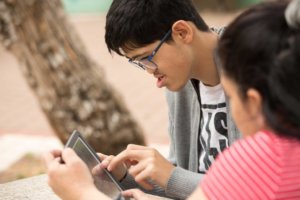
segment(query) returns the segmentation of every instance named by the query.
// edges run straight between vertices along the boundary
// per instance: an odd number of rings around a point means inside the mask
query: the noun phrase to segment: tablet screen
[[[121,194],[121,189],[112,179],[108,174],[108,172],[104,170],[97,175],[98,176],[93,176],[96,187],[105,194],[113,199],[119,199]],[[86,143],[81,137],[76,137],[75,142],[74,139],[72,143],[73,145],[71,147],[69,143],[69,145],[77,154],[87,165],[90,170],[90,171],[100,162],[97,156],[89,147]]]

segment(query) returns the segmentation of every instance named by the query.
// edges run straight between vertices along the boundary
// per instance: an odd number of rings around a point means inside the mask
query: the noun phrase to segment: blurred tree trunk
[[[80,39],[68,21],[65,14],[60,0],[0,0],[0,40],[7,50],[14,54],[21,64],[22,69],[29,84],[38,98],[41,106],[53,128],[61,141],[65,143],[73,129],[78,129],[96,150],[108,154],[115,154],[121,151],[128,143],[143,144],[145,143],[141,128],[137,124],[132,118],[117,92],[108,84],[100,67],[95,64],[87,54]]]

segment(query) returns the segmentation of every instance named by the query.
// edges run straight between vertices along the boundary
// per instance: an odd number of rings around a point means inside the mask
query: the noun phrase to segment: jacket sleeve
[[[176,167],[173,171],[167,185],[166,191],[166,195],[170,197],[175,197],[181,199],[187,199],[187,197],[191,195],[193,191],[197,188],[204,175],[204,174],[195,173],[185,169],[178,167]]]
[[[169,109],[168,118],[168,131],[170,139],[170,143],[168,159],[174,166],[177,166],[177,162],[175,153],[176,151],[174,141],[174,132],[173,134],[174,128],[174,122],[173,118],[174,114],[173,112],[174,112],[173,106],[174,108],[174,98],[172,92],[166,90],[166,98],[168,105]]]
[[[180,98],[181,102],[184,97],[189,97],[189,95],[194,94],[193,91],[192,84],[186,86],[184,90],[180,94],[168,91],[166,93],[166,98],[168,103],[169,109],[169,127],[170,142],[171,142],[169,151],[169,155],[168,159],[175,167],[168,181],[165,193],[169,197],[179,199],[185,199],[192,194],[192,193],[197,187],[203,176],[203,175],[193,171],[185,169],[179,164],[178,157],[182,152],[180,148],[185,148],[184,145],[189,145],[184,143],[176,148],[176,140],[178,146],[178,140],[181,139],[176,137],[175,128],[175,116],[179,114],[173,113],[176,112],[176,108],[180,102],[175,98]],[[186,101],[184,105],[180,104],[181,108],[185,108],[188,104]],[[182,156],[188,156],[188,154],[182,154]]]
[[[153,183],[154,187],[152,190],[145,190],[141,187],[139,185],[134,179],[131,175],[128,174],[124,180],[120,183],[123,189],[125,190],[135,188],[139,189],[146,193],[154,195],[163,197],[167,197],[167,196],[164,189],[161,187]]]
[[[123,180],[121,184],[124,190],[133,188],[137,188],[145,192],[146,193],[163,197],[179,199],[187,199],[187,198],[198,186],[204,175],[202,174],[197,173],[189,171],[179,167],[175,167],[168,182],[166,190],[165,190],[159,186],[155,185],[153,190],[147,191],[140,187],[135,181],[133,177],[129,175]]]

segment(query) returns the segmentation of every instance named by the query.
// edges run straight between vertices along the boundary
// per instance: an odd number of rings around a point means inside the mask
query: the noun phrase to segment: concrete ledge
[[[46,175],[39,175],[41,176],[37,176],[20,180],[6,183],[4,184],[0,184],[0,199],[3,200],[59,200],[59,198],[55,195],[47,184],[47,179]]]
[[[28,178],[10,182],[4,184],[0,184],[0,199],[3,200],[59,200],[60,198],[53,193],[51,189],[48,185],[47,182],[47,177],[44,173],[44,175],[36,176]],[[169,200],[171,199],[149,195],[151,199],[162,200]]]

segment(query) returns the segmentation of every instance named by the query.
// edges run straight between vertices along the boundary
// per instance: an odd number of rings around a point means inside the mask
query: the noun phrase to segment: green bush
[[[72,13],[95,13],[106,12],[112,2],[112,0],[63,0],[63,3],[65,8],[67,12]]]

